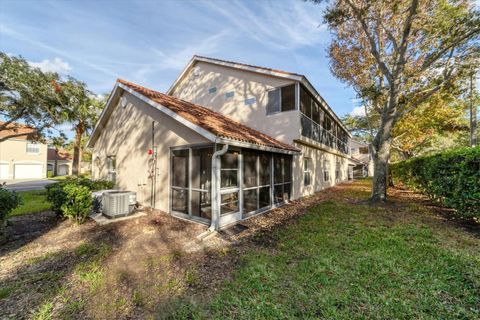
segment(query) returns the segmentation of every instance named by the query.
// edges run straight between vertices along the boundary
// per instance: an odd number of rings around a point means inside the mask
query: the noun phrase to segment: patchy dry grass
[[[370,189],[367,180],[339,186],[244,222],[247,229],[239,234],[212,239],[210,243],[197,243],[194,239],[205,227],[155,213],[142,218],[100,227],[91,222],[77,227],[56,220],[42,232],[38,229],[26,240],[14,240],[4,248],[0,248],[0,318],[66,319],[189,318],[326,318],[330,319],[373,318],[478,318],[480,301],[480,241],[478,226],[465,227],[447,219],[421,197],[404,190],[391,190],[392,201],[383,207],[372,207],[366,204]],[[29,225],[28,221],[19,220],[22,232]],[[31,215],[31,219],[46,220],[41,215]]]

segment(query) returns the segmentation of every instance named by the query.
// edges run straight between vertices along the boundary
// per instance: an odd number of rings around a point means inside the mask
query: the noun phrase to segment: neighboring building
[[[23,125],[16,125],[16,129],[4,130],[0,131],[0,137],[6,137],[12,134],[22,134],[22,135],[14,137],[0,143],[0,180],[27,179],[35,179],[46,178],[47,164],[47,145],[43,143],[32,141],[36,133],[36,129]]]
[[[362,178],[369,177],[373,176],[373,163],[371,155],[369,146],[367,143],[353,139],[350,141],[351,155],[352,159],[351,160],[353,164],[353,178]]]
[[[59,149],[54,147],[48,147],[48,172],[51,172],[51,176],[63,176],[72,174],[72,170],[73,158],[69,152],[63,149]]]
[[[349,149],[350,133],[306,78],[302,75],[221,60],[195,56],[165,95],[161,93],[123,80],[118,80],[88,143],[93,155],[92,174],[94,178],[108,178],[116,181],[117,187],[137,192],[137,199],[142,203],[159,209],[178,217],[194,220],[218,228],[281,205],[290,200],[308,195],[348,179]]]

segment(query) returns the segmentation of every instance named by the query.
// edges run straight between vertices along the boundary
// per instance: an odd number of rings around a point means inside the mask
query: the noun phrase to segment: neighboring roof
[[[167,109],[172,112],[175,117],[184,124],[188,124],[193,129],[200,133],[210,133],[206,135],[212,142],[218,140],[219,143],[239,142],[269,148],[291,152],[300,152],[300,150],[288,144],[279,141],[263,133],[244,125],[221,114],[213,111],[205,107],[182,100],[119,78],[116,84],[127,91],[129,89],[147,99],[145,101],[155,107],[158,105]],[[97,125],[92,134],[92,139],[94,139],[95,132],[97,129]],[[99,121],[102,121],[103,112]],[[91,145],[90,140],[88,145]]]
[[[34,128],[23,124],[15,123],[11,123],[7,126],[7,130],[1,130],[0,133],[0,138],[8,137],[8,136],[20,134],[22,134],[18,136],[12,137],[12,139],[26,140],[30,140],[34,138],[37,132],[38,131]],[[2,125],[6,123],[0,120],[0,125]]]
[[[68,161],[72,160],[72,158],[71,154],[67,151],[63,149],[58,149],[58,153],[56,149],[52,148],[48,148],[47,156],[47,160],[49,161],[62,160]]]
[[[307,76],[301,74],[279,70],[266,67],[258,66],[236,62],[202,56],[194,55],[190,61],[168,90],[167,94],[171,95],[174,89],[177,85],[186,75],[189,70],[199,61],[233,68],[240,69],[252,72],[260,73],[272,76],[289,79],[301,82],[314,96],[322,102],[324,107],[327,111],[340,125],[347,133],[351,138],[351,134],[348,129],[332,109],[306,77]]]

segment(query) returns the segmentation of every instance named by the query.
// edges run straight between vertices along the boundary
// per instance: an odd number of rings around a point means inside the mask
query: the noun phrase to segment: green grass
[[[34,190],[30,191],[19,191],[18,193],[22,199],[23,202],[24,203],[11,212],[9,216],[17,216],[26,214],[46,211],[50,209],[50,202],[46,198],[46,190]]]
[[[389,212],[382,208],[328,201],[313,208],[297,222],[273,233],[276,243],[275,247],[251,248],[242,257],[240,266],[234,271],[234,281],[224,283],[221,291],[205,301],[178,301],[172,318],[216,318],[259,319],[312,318],[335,319],[449,319],[454,318],[469,319],[480,318],[480,255],[474,240],[459,229],[452,233],[452,226],[440,226],[424,222],[426,217],[416,211],[418,207],[410,206],[405,209],[408,216],[397,214],[398,208]]]

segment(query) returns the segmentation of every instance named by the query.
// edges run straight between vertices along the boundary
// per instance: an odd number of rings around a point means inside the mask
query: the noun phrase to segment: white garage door
[[[9,164],[0,164],[0,179],[8,179],[9,171]]]
[[[14,171],[14,178],[17,179],[27,179],[42,178],[42,165],[40,164],[15,164]]]
[[[58,170],[57,174],[60,176],[63,176],[68,174],[68,165],[62,165],[58,166]]]

